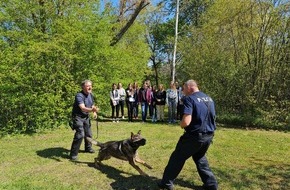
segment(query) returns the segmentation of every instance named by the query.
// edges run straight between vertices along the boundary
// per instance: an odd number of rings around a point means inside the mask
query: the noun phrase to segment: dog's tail
[[[93,144],[93,145],[100,146],[103,144],[89,137],[86,137],[86,140]]]

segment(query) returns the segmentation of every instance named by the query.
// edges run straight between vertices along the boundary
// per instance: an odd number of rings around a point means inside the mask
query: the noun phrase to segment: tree
[[[220,113],[235,114],[249,118],[248,122],[254,125],[265,125],[267,120],[269,126],[285,126],[289,114],[284,111],[289,109],[289,99],[285,90],[287,89],[289,74],[289,65],[287,62],[289,55],[289,10],[286,4],[278,6],[266,1],[230,1],[220,0],[215,3],[204,16],[202,27],[192,27],[191,35],[184,38],[182,43],[182,55],[185,57],[179,71],[185,76],[192,78],[198,78],[208,92],[214,96],[217,101],[217,105],[223,105],[217,109]],[[281,75],[286,76],[281,79]]]
[[[146,24],[148,27],[148,34],[147,41],[151,48],[152,54],[151,59],[152,67],[155,73],[154,77],[157,83],[159,78],[165,79],[164,81],[169,84],[169,82],[173,79],[167,76],[177,75],[174,78],[179,81],[185,80],[182,74],[179,73],[173,74],[174,70],[173,66],[174,52],[174,38],[175,34],[174,30],[175,26],[175,18],[173,13],[177,12],[176,11],[176,0],[169,1],[161,1],[158,6],[156,10],[152,11],[151,16],[148,16]],[[202,24],[201,17],[202,15],[212,3],[212,1],[186,0],[180,0],[180,9],[178,29],[178,36],[186,36],[191,35],[188,28],[193,25],[197,27]],[[182,60],[182,56],[177,48],[176,57],[176,65],[180,64]]]
[[[165,48],[165,46],[167,39],[169,33],[174,32],[169,26],[165,23],[164,18],[166,15],[162,10],[162,4],[160,4],[160,5],[156,7],[152,7],[152,10],[151,10],[146,18],[145,23],[147,27],[146,40],[149,46],[151,54],[149,64],[151,65],[154,74],[152,76],[153,80],[157,86],[161,82],[160,80],[165,77],[163,76],[159,76],[159,72],[161,74],[160,70],[163,66],[167,64],[168,60],[168,55],[172,54],[172,52],[168,51],[169,50]],[[166,75],[170,74],[167,72],[165,72],[165,76]]]
[[[127,22],[118,32],[114,37],[112,40],[110,45],[113,46],[118,42],[130,27],[131,27],[138,15],[141,11],[143,9],[149,4],[148,0],[140,0],[140,2],[136,2],[136,5],[130,6],[130,9],[136,6],[134,9],[133,13],[128,16],[130,17]],[[121,0],[120,3],[120,4],[121,5],[119,18],[120,22],[122,20],[123,22],[125,11],[125,6],[126,2],[125,0]]]
[[[56,127],[65,122],[71,110],[71,106],[75,94],[79,89],[79,85],[81,81],[88,78],[93,81],[98,104],[101,108],[106,106],[111,83],[120,81],[124,83],[131,81],[140,80],[147,69],[148,52],[144,37],[144,25],[137,21],[115,46],[110,46],[111,40],[115,34],[113,30],[116,16],[110,8],[101,11],[99,1],[50,1],[31,1],[31,2],[15,0],[10,1],[5,0],[0,2],[0,33],[1,39],[0,68],[3,72],[0,76],[1,101],[0,124],[3,129],[0,133],[10,133],[33,132],[44,129]]]

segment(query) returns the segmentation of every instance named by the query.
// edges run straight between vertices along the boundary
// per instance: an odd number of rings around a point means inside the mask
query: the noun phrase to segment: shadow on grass
[[[133,190],[131,189],[138,190],[159,190],[157,183],[160,179],[157,178],[153,176],[142,176],[138,174],[125,172],[108,165],[102,165],[98,170],[107,176],[107,178],[115,180],[110,185],[112,189],[117,190]],[[193,184],[186,181],[179,179],[175,179],[175,184],[180,186],[185,187],[196,190],[198,190],[203,189],[199,186],[194,186]],[[84,162],[76,161],[76,163],[81,164],[86,164],[90,167],[96,168],[95,167],[94,163],[90,162]]]
[[[61,161],[61,158],[69,159],[69,152],[71,151],[62,147],[52,147],[54,148],[49,148],[42,150],[36,151],[37,155],[41,157],[53,159],[57,161]]]
[[[117,190],[133,190],[131,189],[138,190],[159,190],[157,183],[160,179],[153,176],[142,176],[138,174],[125,172],[108,165],[102,165],[98,170],[104,174],[109,178],[115,180],[110,185],[112,189]],[[44,158],[49,158],[57,161],[61,161],[61,159],[69,159],[69,152],[71,151],[62,147],[55,147],[53,148],[49,148],[42,150],[36,151],[37,155]],[[196,186],[190,182],[182,180],[177,178],[174,183],[179,186],[196,190],[203,189],[199,186]],[[91,167],[95,168],[94,162],[86,162],[76,161],[73,163],[80,164],[85,164]]]
[[[130,189],[141,190],[151,190],[158,189],[156,184],[157,180],[157,178],[152,176],[142,176],[138,174],[135,174],[122,171],[111,166],[106,165],[102,165],[98,170],[104,174],[109,178],[115,180],[110,185],[112,189],[117,190],[126,190]],[[89,167],[95,167],[93,163],[87,163]]]

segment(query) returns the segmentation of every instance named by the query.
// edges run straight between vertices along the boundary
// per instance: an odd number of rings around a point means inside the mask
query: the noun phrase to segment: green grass
[[[120,122],[121,123],[99,122],[99,141],[119,140],[128,138],[131,132],[135,133],[140,129],[147,140],[147,144],[139,149],[139,156],[153,166],[152,170],[139,166],[151,177],[143,177],[126,162],[113,158],[103,162],[105,166],[100,170],[93,168],[93,161],[96,154],[80,153],[78,163],[70,162],[68,158],[70,146],[74,133],[71,129],[64,127],[56,130],[30,136],[26,135],[8,136],[0,139],[0,189],[10,190],[33,189],[41,189],[45,190],[54,189],[60,190],[85,189],[105,190],[114,189],[122,190],[131,189],[147,189],[152,190],[156,189],[156,180],[161,178],[169,157],[174,148],[180,136],[183,132],[178,125],[157,124],[145,123],[147,124]],[[285,190],[290,189],[290,133],[273,131],[229,129],[220,127],[217,131],[213,143],[208,152],[207,156],[212,169],[218,179],[220,190],[232,190],[236,189],[247,190],[270,190],[274,189]],[[193,162],[189,159],[175,182],[176,190],[193,189],[194,185],[202,185]],[[92,127],[96,136],[96,126]]]

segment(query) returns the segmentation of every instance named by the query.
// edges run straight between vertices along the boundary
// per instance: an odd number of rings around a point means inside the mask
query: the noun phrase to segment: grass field
[[[93,168],[93,160],[97,153],[91,154],[80,152],[79,157],[79,162],[73,164],[68,158],[70,147],[74,132],[69,128],[64,127],[56,130],[34,135],[26,135],[8,136],[0,139],[0,189],[6,190],[37,189],[48,190],[52,189],[61,190],[108,190],[112,189],[125,190],[129,189],[148,190],[157,190],[156,181],[161,178],[169,157],[175,146],[180,136],[183,132],[178,125],[156,124],[147,123],[143,124],[139,122],[129,123],[124,121],[119,123],[99,122],[99,141],[119,140],[128,138],[131,132],[135,133],[140,129],[147,140],[147,144],[139,149],[139,156],[153,166],[153,170],[140,166],[150,177],[141,176],[126,162],[113,158],[103,162],[105,166],[100,170]],[[210,148],[207,155],[211,167],[219,182],[220,190],[232,190],[236,189],[247,190],[290,190],[290,134],[285,132],[254,130],[242,130],[219,127],[214,138],[214,142]],[[202,185],[192,160],[189,159],[175,182],[176,190],[196,189],[193,187]],[[93,124],[93,131],[96,137],[96,128]],[[94,147],[96,151],[99,147]]]

